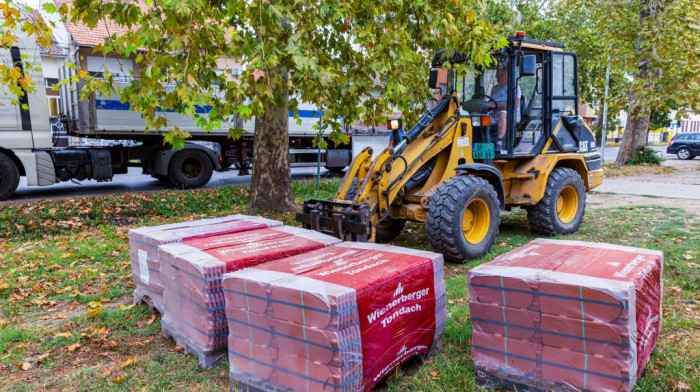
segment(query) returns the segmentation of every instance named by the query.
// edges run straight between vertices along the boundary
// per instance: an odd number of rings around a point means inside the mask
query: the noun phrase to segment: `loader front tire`
[[[527,216],[530,228],[533,232],[546,235],[569,234],[576,232],[582,222],[585,211],[586,197],[584,184],[579,174],[572,169],[559,167],[554,169],[549,176],[543,198],[534,206],[528,209]]]
[[[493,187],[489,182],[482,178],[464,175],[451,178],[439,186],[432,199],[427,217],[427,224],[428,236],[432,247],[438,252],[442,253],[447,260],[458,262],[465,262],[483,256],[489,252],[498,233],[500,221],[500,211],[498,197]]]
[[[375,241],[379,243],[383,243],[391,241],[396,238],[400,234],[403,229],[405,225],[405,220],[401,219],[394,219],[388,218],[383,221],[374,227],[376,232],[375,237]]]
[[[399,235],[403,229],[406,221],[402,219],[395,219],[387,218],[376,226],[373,228],[376,232],[375,241],[379,243],[383,243],[391,241]],[[353,179],[353,180],[344,199],[352,201],[357,195],[357,179]]]

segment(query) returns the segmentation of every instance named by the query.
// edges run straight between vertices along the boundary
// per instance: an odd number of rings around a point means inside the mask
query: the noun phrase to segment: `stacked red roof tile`
[[[163,313],[163,289],[158,252],[158,246],[164,244],[177,243],[188,240],[224,234],[228,234],[264,228],[282,226],[281,222],[254,216],[235,215],[224,217],[200,220],[195,222],[186,222],[150,227],[145,227],[129,230],[130,252],[133,278],[136,286],[134,293],[134,302],[148,301],[157,311]]]
[[[473,328],[472,353],[478,377],[483,385],[494,387],[528,386],[535,389],[561,391],[578,390],[613,391],[631,391],[653,351],[661,325],[661,315],[663,254],[657,251],[606,244],[538,239],[469,271],[470,309]]]
[[[159,257],[162,262],[164,310],[161,322],[164,335],[171,337],[187,352],[198,357],[200,365],[204,368],[210,368],[226,354],[228,331],[224,308],[224,299],[221,282],[223,274],[270,261],[307,252],[338,243],[339,239],[316,232],[298,228],[283,226],[187,240],[174,244],[160,245],[159,250]]]
[[[265,390],[349,391],[369,390],[393,369],[415,355],[433,353],[439,349],[445,323],[445,292],[442,256],[434,253],[366,243],[343,243],[312,252],[263,264],[225,275],[223,282],[229,331],[229,360],[232,389],[249,387]]]

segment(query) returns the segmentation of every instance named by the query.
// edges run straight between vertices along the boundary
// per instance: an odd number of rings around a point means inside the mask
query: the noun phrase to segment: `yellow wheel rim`
[[[576,216],[579,204],[577,190],[571,186],[565,186],[562,190],[558,197],[557,204],[557,213],[558,217],[562,223],[570,223]]]
[[[468,242],[472,244],[479,244],[487,236],[490,225],[490,212],[487,204],[482,198],[477,198],[470,201],[464,212],[462,223],[463,234]]]

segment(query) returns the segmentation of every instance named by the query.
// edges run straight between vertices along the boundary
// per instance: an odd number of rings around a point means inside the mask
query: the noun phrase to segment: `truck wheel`
[[[324,167],[330,172],[335,174],[343,172],[343,170],[347,167]]]
[[[189,189],[202,187],[208,183],[213,173],[213,164],[208,156],[201,150],[192,149],[178,152],[174,155],[169,164],[168,175],[170,180],[173,185],[179,188]]]
[[[689,160],[693,158],[693,156],[691,152],[688,148],[682,148],[677,151],[677,157],[682,160]]]
[[[483,178],[468,176],[456,176],[446,181],[439,186],[431,201],[427,217],[427,224],[428,236],[432,247],[438,252],[442,253],[448,261],[463,262],[480,257],[489,252],[498,233],[500,221],[500,211],[498,197],[491,184]]]
[[[548,177],[544,196],[536,205],[528,209],[527,217],[532,231],[540,234],[551,235],[574,233],[579,227],[582,222],[585,210],[586,199],[584,183],[579,174],[571,168],[555,168]]]
[[[10,197],[14,193],[18,186],[20,177],[18,168],[10,158],[4,154],[0,153],[0,200],[4,200]]]

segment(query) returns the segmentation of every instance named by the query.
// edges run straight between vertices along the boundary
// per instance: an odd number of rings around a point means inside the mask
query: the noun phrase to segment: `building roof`
[[[65,22],[65,27],[72,37],[74,43],[78,46],[94,47],[103,44],[106,38],[114,34],[121,36],[129,30],[119,25],[109,18],[102,18],[93,29],[82,23],[74,23],[69,20]],[[65,4],[70,8],[74,0],[53,0],[58,8]],[[133,1],[143,7],[145,7],[144,1]]]

